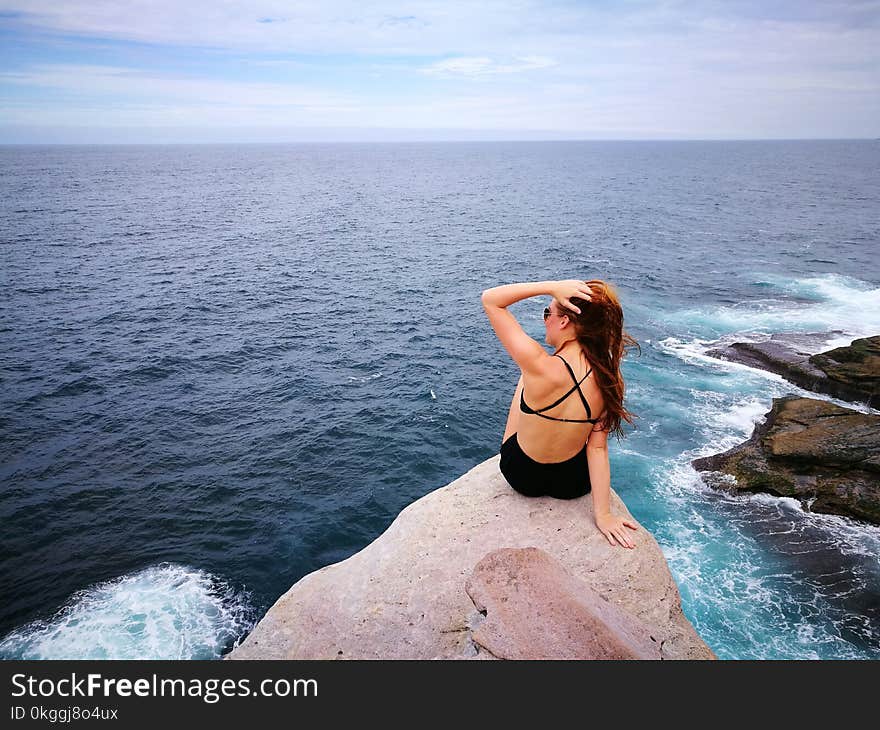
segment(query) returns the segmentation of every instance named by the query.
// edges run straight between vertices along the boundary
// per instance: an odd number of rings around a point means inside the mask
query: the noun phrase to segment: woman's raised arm
[[[571,303],[570,299],[576,297],[590,301],[591,291],[586,281],[574,280],[547,281],[509,284],[495,287],[482,291],[482,301],[485,306],[492,306],[504,308],[518,301],[536,296],[549,295],[557,299],[561,304],[579,314],[580,310]]]

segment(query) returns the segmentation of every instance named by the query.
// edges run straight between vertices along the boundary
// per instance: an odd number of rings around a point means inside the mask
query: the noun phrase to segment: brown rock
[[[466,584],[466,590],[479,612],[487,616],[473,633],[473,641],[496,657],[507,659],[537,660],[542,659],[604,659],[611,660],[634,659],[661,659],[660,646],[649,629],[584,582],[568,574],[559,562],[539,548],[506,548],[490,552],[480,560]]]
[[[757,425],[749,440],[727,452],[695,460],[691,463],[697,470],[726,473],[735,477],[736,483],[711,478],[705,479],[709,484],[720,488],[770,493],[799,499],[805,508],[813,511],[845,515],[880,524],[880,416],[865,414],[824,401],[790,396],[773,400],[773,405],[764,422]]]
[[[811,356],[810,363],[822,370],[827,376],[830,382],[838,384],[843,389],[863,396],[869,406],[875,407],[880,406],[880,336],[854,340],[850,346],[838,348]]]

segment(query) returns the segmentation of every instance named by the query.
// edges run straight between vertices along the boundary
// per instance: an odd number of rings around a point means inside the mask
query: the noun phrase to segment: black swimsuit
[[[538,462],[522,452],[515,432],[503,443],[500,453],[500,469],[506,480],[518,492],[529,497],[548,496],[560,499],[571,499],[587,495],[591,490],[586,449],[586,443],[581,451],[566,461],[549,463]],[[592,418],[589,405],[580,388],[580,384],[591,374],[592,367],[579,382],[570,365],[559,355],[555,355],[562,359],[574,382],[573,388],[551,405],[535,410],[528,406],[521,391],[520,409],[523,413],[536,415],[549,420],[578,423],[596,423],[599,419]],[[586,410],[587,419],[566,419],[547,416],[543,412],[561,403],[576,390],[579,394]]]

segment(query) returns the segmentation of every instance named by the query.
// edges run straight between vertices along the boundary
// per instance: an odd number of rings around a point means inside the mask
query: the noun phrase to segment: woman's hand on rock
[[[636,531],[637,525],[629,519],[608,514],[596,516],[596,525],[613,547],[619,545],[623,547],[634,548],[635,544],[632,540],[626,533],[624,526]]]
[[[570,302],[571,298],[580,298],[590,302],[592,292],[585,281],[577,280],[560,280],[553,283],[550,293],[557,301],[562,306],[579,314],[581,310]]]

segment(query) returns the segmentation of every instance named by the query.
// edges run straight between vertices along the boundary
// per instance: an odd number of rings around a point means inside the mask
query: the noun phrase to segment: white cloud
[[[198,0],[182,3],[165,0],[0,0],[0,9],[25,13],[2,21],[7,28],[37,28],[57,33],[146,42],[127,55],[125,45],[117,46],[115,65],[97,66],[84,51],[82,64],[10,64],[0,78],[4,87],[28,88],[40,100],[24,104],[21,94],[7,93],[0,103],[5,119],[29,125],[47,119],[120,124],[239,124],[246,125],[295,124],[346,126],[604,131],[621,135],[736,136],[877,136],[880,113],[880,33],[877,22],[853,22],[852,6],[786,15],[774,3],[774,18],[757,17],[765,6],[755,3],[737,16],[736,5],[674,2],[607,4],[495,0],[480,3],[424,0],[410,2],[331,0],[320,4],[257,0],[252,3]],[[196,60],[188,72],[163,59],[164,74],[149,62],[152,53],[159,55],[177,45],[176,57]],[[230,56],[242,60],[249,82],[221,78]]]
[[[514,59],[509,62],[501,63],[486,57],[461,57],[441,60],[419,70],[423,73],[434,76],[457,77],[470,77],[517,73],[553,67],[558,64],[553,59],[537,56],[530,56]]]
[[[0,0],[0,11],[22,14],[16,22],[35,28],[62,33],[161,44],[300,54],[435,55],[472,52],[489,44],[491,50],[506,47],[511,34],[521,33],[530,18],[541,12],[541,2],[522,2],[512,5],[506,0],[482,0],[478,3],[449,0],[372,0],[368,4],[357,0],[329,0],[293,3],[288,0],[254,0],[247,2],[208,0],[64,0]]]

